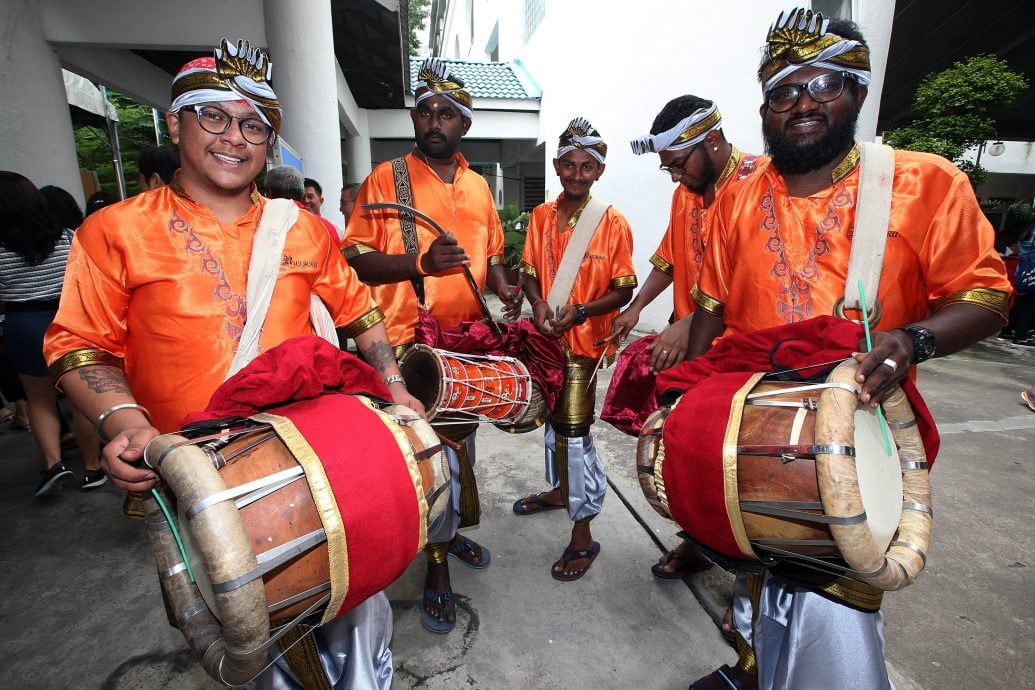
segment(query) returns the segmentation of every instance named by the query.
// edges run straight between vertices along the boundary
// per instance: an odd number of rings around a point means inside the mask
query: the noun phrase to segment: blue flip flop
[[[522,498],[514,502],[513,507],[513,512],[518,515],[524,516],[552,510],[559,510],[564,508],[563,503],[554,503],[543,499],[542,495],[548,492],[543,492]]]
[[[585,550],[574,550],[570,548],[565,548],[562,558],[563,567],[560,571],[556,570],[551,566],[550,572],[553,579],[564,582],[571,582],[582,578],[588,571],[594,562],[600,551],[601,547],[599,543],[594,541],[591,549]],[[565,575],[564,570],[571,561],[589,558],[589,563],[580,571],[571,575]]]
[[[456,622],[441,621],[436,617],[427,611],[422,604],[421,609],[421,617],[422,625],[429,631],[438,634],[445,634],[455,629]],[[429,588],[424,590],[423,598],[424,600],[442,607],[449,603],[453,598],[454,594],[450,587],[445,593],[439,593]]]
[[[491,560],[491,552],[485,547],[481,545],[481,559],[474,563],[464,559],[462,554],[467,553],[474,554],[474,548],[477,544],[465,536],[460,535],[460,541],[452,545],[448,548],[448,554],[458,560],[462,564],[470,568],[481,570],[487,567]]]

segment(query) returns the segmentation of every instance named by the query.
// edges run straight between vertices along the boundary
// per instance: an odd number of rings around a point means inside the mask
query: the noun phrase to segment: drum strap
[[[310,632],[310,625],[297,624],[284,634],[277,642],[278,646],[292,671],[306,690],[331,690],[332,686],[322,665],[316,643]]]
[[[555,278],[547,298],[548,306],[555,307],[568,304],[572,290],[588,246],[607,210],[610,206],[601,200],[591,197],[582,212],[573,231],[557,269]]]
[[[397,203],[413,207],[414,205],[412,185],[405,159],[403,156],[391,160]],[[409,213],[400,211],[399,218],[404,249],[406,253],[418,255],[419,262],[419,247],[414,216]],[[419,303],[423,305],[425,301],[425,292],[422,274],[411,278],[411,283]]]
[[[861,142],[860,146],[860,174],[853,235],[844,295],[844,307],[851,309],[861,309],[858,285],[862,281],[867,307],[873,310],[876,304],[890,217],[894,169],[894,151],[890,146]]]
[[[459,443],[459,448],[457,452],[459,464],[459,478],[461,490],[459,500],[459,529],[480,524],[481,510],[477,481],[468,451],[469,447],[466,438]]]

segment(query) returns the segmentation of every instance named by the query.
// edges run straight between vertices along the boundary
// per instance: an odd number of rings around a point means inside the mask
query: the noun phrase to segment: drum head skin
[[[871,408],[859,406],[854,415],[856,456],[855,463],[860,495],[867,517],[867,523],[879,552],[886,552],[899,525],[902,511],[903,485],[899,454],[896,444],[891,438],[891,454],[887,452],[876,411]]]

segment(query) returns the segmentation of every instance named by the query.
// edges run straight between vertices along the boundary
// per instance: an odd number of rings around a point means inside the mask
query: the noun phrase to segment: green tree
[[[156,145],[152,109],[118,93],[109,91],[109,99],[116,109],[119,119],[117,126],[127,190],[128,195],[139,193],[138,172],[137,164],[140,152],[144,147]],[[102,189],[116,195],[118,191],[109,136],[105,128],[101,126],[82,126],[74,132],[80,168],[96,171]],[[162,120],[162,145],[170,143]]]
[[[420,44],[417,32],[424,29],[429,12],[429,7],[431,0],[409,0],[408,7],[408,46],[410,55],[417,55]]]
[[[979,165],[963,159],[967,151],[996,136],[996,112],[1011,105],[1028,86],[1026,76],[1012,70],[1006,62],[989,55],[979,55],[955,63],[946,70],[926,76],[918,88],[912,105],[919,118],[910,125],[885,133],[883,141],[896,148],[929,152],[949,159],[967,173],[975,187],[987,180],[987,171]]]

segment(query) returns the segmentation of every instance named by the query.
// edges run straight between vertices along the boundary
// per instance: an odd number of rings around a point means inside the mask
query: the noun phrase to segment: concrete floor
[[[663,546],[674,546],[676,526],[653,513],[642,496],[634,476],[635,441],[602,424],[594,431],[612,483],[604,510],[592,526],[603,551],[588,574],[578,583],[556,583],[546,571],[565,545],[571,525],[561,511],[526,517],[512,515],[512,500],[543,488],[541,433],[511,436],[485,426],[478,436],[482,524],[466,534],[493,550],[493,563],[485,572],[452,566],[459,605],[459,627],[446,637],[424,632],[417,608],[425,570],[420,559],[388,590],[395,612],[395,688],[680,688],[735,656],[713,625],[728,597],[730,576],[716,569],[685,581],[656,581],[648,572]],[[1035,381],[1035,353],[990,340],[959,354],[923,365],[919,385],[939,424],[944,442],[934,473],[935,527],[928,567],[916,585],[885,597],[888,666],[899,688],[1032,688],[1035,677],[1035,530],[1031,518],[1035,481],[1035,417],[1020,400],[1019,390]],[[33,499],[40,468],[30,434],[4,429],[0,435],[5,480],[0,487],[0,516],[5,526],[0,555],[0,634],[5,641],[4,688],[216,688],[188,655],[180,633],[165,622],[151,552],[140,524],[121,516],[121,494],[110,485],[87,495],[70,486],[51,498]],[[606,371],[599,382],[598,405],[610,376]],[[73,452],[69,464],[82,471]]]

